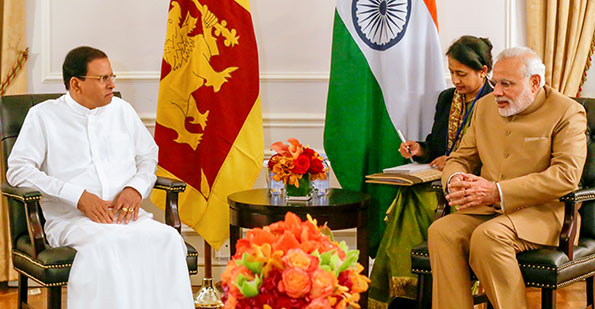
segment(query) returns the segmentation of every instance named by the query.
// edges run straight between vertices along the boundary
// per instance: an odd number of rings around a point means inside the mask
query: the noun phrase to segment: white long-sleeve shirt
[[[78,213],[77,204],[84,190],[94,194],[105,200],[112,200],[125,187],[131,187],[137,190],[144,198],[148,196],[156,179],[155,175],[158,153],[158,148],[150,134],[132,107],[121,99],[114,97],[111,103],[91,110],[79,104],[68,94],[54,100],[49,100],[32,107],[29,111],[8,160],[7,181],[14,186],[35,188],[42,193],[42,210],[46,219],[50,221],[61,216]]]

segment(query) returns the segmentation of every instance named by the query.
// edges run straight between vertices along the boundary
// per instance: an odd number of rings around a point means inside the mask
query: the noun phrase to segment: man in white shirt
[[[42,193],[41,208],[46,219],[45,232],[50,246],[69,246],[78,250],[69,275],[68,292],[68,308],[193,308],[192,293],[186,263],[186,245],[175,229],[152,220],[152,215],[140,208],[141,201],[149,195],[156,179],[154,174],[157,162],[158,147],[132,107],[126,102],[113,96],[115,76],[105,52],[89,47],[80,47],[68,52],[63,65],[63,77],[67,92],[63,97],[38,104],[30,109],[8,160],[7,181],[14,186],[35,188]]]

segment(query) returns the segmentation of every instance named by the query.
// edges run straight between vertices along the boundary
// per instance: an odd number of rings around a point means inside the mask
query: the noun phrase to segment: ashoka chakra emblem
[[[406,31],[410,15],[411,5],[411,0],[353,0],[352,7],[352,16],[354,25],[357,32],[360,37],[367,45],[376,50],[386,50],[401,40]]]

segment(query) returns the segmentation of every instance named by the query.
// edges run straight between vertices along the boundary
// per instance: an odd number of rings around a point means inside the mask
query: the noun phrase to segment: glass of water
[[[329,178],[330,178],[329,174],[330,170],[330,162],[324,156],[323,159],[323,165],[326,170],[326,176],[327,176],[325,180],[318,179],[313,181],[311,181],[312,190],[312,194],[315,196],[325,196],[328,194],[330,187],[330,182]]]

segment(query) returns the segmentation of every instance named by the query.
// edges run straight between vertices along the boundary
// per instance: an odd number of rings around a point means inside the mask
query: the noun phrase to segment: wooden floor
[[[557,291],[557,301],[558,309],[573,309],[586,308],[585,282],[583,281]],[[9,288],[4,285],[0,285],[0,308],[7,309],[17,308],[17,288]],[[46,289],[39,289],[31,288],[28,292],[36,295],[29,295],[29,306],[26,308],[32,308],[39,309],[46,308]],[[536,309],[540,308],[540,290],[535,288],[527,288],[527,296],[529,309]],[[62,288],[62,296],[63,308],[66,308],[66,289]],[[192,288],[197,292],[198,288]]]

